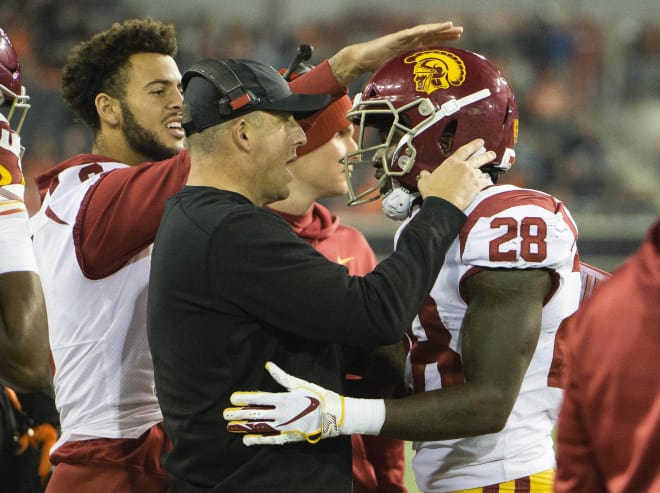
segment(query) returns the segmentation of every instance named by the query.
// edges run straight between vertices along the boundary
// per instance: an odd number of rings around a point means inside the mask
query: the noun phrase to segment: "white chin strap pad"
[[[407,219],[411,213],[414,201],[419,197],[419,193],[412,193],[403,188],[394,188],[386,195],[382,199],[381,203],[383,212],[388,218],[399,221]]]

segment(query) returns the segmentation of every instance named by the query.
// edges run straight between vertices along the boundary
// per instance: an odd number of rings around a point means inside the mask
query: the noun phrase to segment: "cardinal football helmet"
[[[22,85],[22,76],[20,64],[15,50],[10,40],[4,31],[0,27],[0,106],[9,106],[7,117],[13,130],[18,134],[24,122],[27,111],[30,107],[29,102],[29,97],[26,93],[26,89]],[[16,111],[18,120],[16,124],[12,124],[12,119]]]
[[[401,197],[410,196],[410,204],[403,206],[405,213],[390,214],[384,205],[384,212],[397,220],[407,216],[413,200],[418,196],[416,184],[418,174],[423,170],[432,171],[459,147],[476,138],[485,139],[485,148],[496,152],[496,159],[485,169],[495,181],[499,173],[507,170],[514,164],[518,124],[518,109],[512,89],[498,68],[479,54],[451,47],[435,47],[409,52],[391,59],[373,74],[356,97],[347,117],[358,125],[358,151],[344,157],[342,161],[346,167],[349,190],[349,205],[357,205],[374,200],[393,191]],[[358,190],[352,181],[357,174],[348,171],[361,164],[367,164],[377,168],[378,183]],[[372,131],[373,127],[379,132],[379,138]]]

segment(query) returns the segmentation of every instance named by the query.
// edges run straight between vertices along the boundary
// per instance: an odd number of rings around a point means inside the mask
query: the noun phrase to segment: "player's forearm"
[[[307,93],[330,94],[335,98],[343,96],[346,92],[346,88],[339,81],[329,65],[328,61],[324,61],[315,67],[310,71],[303,74],[289,83],[292,92],[297,93]]]
[[[421,441],[432,440],[444,440],[499,432],[504,426],[512,409],[513,401],[507,396],[496,390],[473,389],[468,384],[426,392],[400,399],[385,400],[386,410],[385,419],[380,435],[407,440]]]

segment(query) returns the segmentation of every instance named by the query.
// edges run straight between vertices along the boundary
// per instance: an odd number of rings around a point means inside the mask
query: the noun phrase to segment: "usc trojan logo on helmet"
[[[406,57],[403,62],[410,64],[415,64],[413,71],[416,91],[430,94],[439,89],[446,89],[452,86],[460,86],[465,81],[466,73],[466,69],[463,60],[453,53],[442,50],[433,50],[414,53]]]

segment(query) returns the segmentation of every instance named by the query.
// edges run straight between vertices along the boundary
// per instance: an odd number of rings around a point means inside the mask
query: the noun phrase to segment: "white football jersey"
[[[28,271],[37,272],[37,266],[32,247],[28,225],[28,214],[24,202],[24,180],[21,168],[21,143],[20,136],[10,128],[8,120],[0,112],[0,274],[19,271]]]
[[[555,334],[561,321],[575,311],[578,305],[581,285],[576,242],[577,229],[573,220],[561,202],[542,192],[506,185],[492,186],[481,192],[466,211],[467,222],[448,250],[443,267],[426,303],[411,326],[411,346],[406,363],[406,381],[411,391],[421,392],[464,383],[461,361],[461,328],[467,305],[461,294],[462,283],[468,275],[482,268],[547,269],[553,276],[553,290],[542,311],[542,325],[538,344],[524,379],[520,393],[504,429],[498,433],[453,440],[414,443],[415,454],[413,467],[418,485],[424,492],[445,492],[478,487],[508,481],[552,468],[555,464],[551,433],[555,424],[562,390],[548,387],[548,373],[552,360]]]
[[[62,433],[56,447],[67,441],[95,438],[137,438],[153,425],[163,420],[154,391],[153,368],[146,335],[146,308],[151,246],[146,248],[116,272],[95,281],[83,275],[77,255],[76,243],[81,233],[78,218],[88,196],[103,173],[126,165],[118,163],[103,162],[82,164],[64,169],[51,184],[40,210],[30,221],[47,305],[50,343],[55,367],[54,382],[57,408],[60,414]]]

